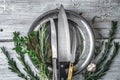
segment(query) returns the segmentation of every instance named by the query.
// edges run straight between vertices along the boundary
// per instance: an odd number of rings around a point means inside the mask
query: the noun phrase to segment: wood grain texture
[[[93,27],[92,25],[93,32],[94,30],[96,40],[101,40],[100,34],[102,35],[104,39],[106,39],[108,38],[108,34],[111,27],[111,21],[113,20],[118,21],[118,29],[117,29],[115,37],[117,41],[120,41],[120,0],[0,0],[0,43],[0,47],[3,46],[7,47],[8,51],[9,49],[12,54],[11,48],[12,50],[13,45],[12,40],[12,34],[14,31],[18,31],[22,34],[20,35],[26,35],[33,21],[39,16],[45,12],[50,10],[58,8],[61,5],[59,4],[63,4],[65,8],[66,9],[74,11],[78,13],[83,13],[82,16],[83,16],[91,23],[92,18],[95,16],[101,17],[96,19],[96,22]],[[8,69],[8,65],[6,57],[2,54],[1,49],[0,51],[0,80],[22,80],[21,78],[17,77],[17,74],[13,73]],[[120,68],[120,62],[119,57],[120,59],[120,53],[119,53],[107,74],[103,78],[102,80],[120,80],[120,75],[119,77],[120,71],[119,66]],[[82,78],[81,76],[77,76],[73,78],[75,79],[73,80],[79,80],[78,77]],[[2,28],[3,30],[2,32],[1,30]]]

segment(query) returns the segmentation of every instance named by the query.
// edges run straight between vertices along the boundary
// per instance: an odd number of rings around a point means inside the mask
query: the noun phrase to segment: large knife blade
[[[66,14],[64,9],[62,5],[61,5],[58,16],[58,59],[60,66],[59,64],[59,68],[60,76],[59,75],[60,80],[66,80],[67,76],[65,70],[65,66],[66,62],[69,62],[71,58],[71,49],[70,38],[70,34],[68,22]]]
[[[57,62],[56,63],[57,59],[57,42],[56,29],[55,24],[52,18],[50,18],[51,30],[51,43],[52,53],[52,57],[53,71],[53,80],[57,80],[57,64],[56,66]]]
[[[68,75],[68,79],[66,80],[72,80],[73,71],[75,59],[76,54],[75,56],[77,48],[77,36],[75,28],[73,26],[72,30],[73,28],[73,32],[72,35],[73,33],[72,44],[72,54],[69,66]]]

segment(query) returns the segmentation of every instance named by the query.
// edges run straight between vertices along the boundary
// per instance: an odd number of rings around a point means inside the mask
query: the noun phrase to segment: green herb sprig
[[[28,36],[23,36],[25,37],[20,36],[19,32],[13,32],[13,39],[15,48],[14,46],[13,50],[18,54],[18,58],[20,62],[21,62],[24,67],[23,70],[24,68],[24,70],[27,74],[27,76],[22,73],[16,65],[17,65],[15,61],[14,62],[13,58],[10,58],[10,56],[8,52],[4,47],[2,48],[1,48],[3,52],[7,57],[9,61],[9,64],[10,68],[12,71],[17,73],[18,75],[19,76],[25,79],[26,80],[38,80],[43,79],[41,80],[50,79],[49,74],[50,76],[48,69],[48,65],[46,63],[48,56],[48,52],[50,49],[48,41],[48,37],[46,33],[46,25],[44,24],[42,25],[41,26],[41,27],[39,31],[34,31],[30,33],[28,33]],[[34,74],[34,73],[28,64],[26,63],[24,54],[26,54],[27,52],[30,57],[32,61],[36,67],[37,68],[39,69],[40,74],[39,76]]]
[[[18,58],[21,62],[24,67],[24,69],[30,78],[30,80],[39,80],[39,78],[36,74],[35,76],[34,73],[29,66],[25,61],[24,53],[25,55],[27,50],[25,49],[23,48],[25,48],[24,45],[26,40],[24,40],[28,38],[24,37],[19,37],[19,34],[16,32],[12,33],[14,34],[13,40],[14,42],[15,48],[12,49],[16,51],[16,53],[20,56]]]
[[[11,58],[8,52],[5,48],[6,47],[2,47],[1,49],[2,51],[6,56],[8,60],[9,69],[13,72],[17,73],[19,77],[21,77],[25,79],[26,80],[28,80],[28,77],[21,72],[18,68],[16,63],[13,58]]]
[[[48,72],[49,72],[47,67],[48,67],[46,63],[48,52],[48,37],[46,35],[46,27],[44,23],[39,31],[35,31],[28,34],[28,36],[22,37],[20,37],[18,33],[15,32],[14,34],[13,41],[14,39],[15,48],[12,50],[15,50],[21,57],[21,59],[20,59],[25,67],[27,68],[25,69],[27,73],[31,73],[31,71],[30,71],[28,66],[25,64],[24,59],[22,56],[27,53],[29,54],[34,64],[38,67],[40,72],[40,77],[41,75],[42,79],[46,79],[47,78],[49,74]],[[30,74],[28,75],[33,76],[37,78],[38,77],[33,75],[35,74]]]
[[[84,79],[85,80],[98,80],[99,79],[106,74],[107,71],[109,70],[112,63],[114,59],[118,53],[118,51],[120,47],[119,43],[118,42],[114,42],[114,44],[112,43],[114,39],[115,32],[117,28],[117,21],[112,21],[112,25],[111,29],[109,33],[109,37],[107,42],[104,42],[101,43],[102,46],[103,44],[104,43],[105,45],[104,51],[103,49],[100,48],[102,47],[97,47],[96,50],[96,54],[97,52],[96,57],[97,59],[98,54],[102,52],[102,55],[101,56],[96,63],[98,64],[96,64],[96,68],[97,68],[95,72],[90,72],[86,70],[82,75],[83,75]],[[113,51],[111,55],[109,54],[110,52],[110,50],[113,46]],[[110,55],[110,57],[108,60],[108,56]],[[103,52],[101,51],[103,50]]]

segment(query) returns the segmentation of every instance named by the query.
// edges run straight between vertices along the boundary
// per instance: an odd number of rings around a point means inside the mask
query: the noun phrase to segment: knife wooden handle
[[[60,63],[59,70],[60,73],[59,74],[60,80],[67,80],[67,75],[66,74],[65,67],[66,63],[64,62],[60,62],[59,65]]]
[[[73,63],[70,63],[68,73],[68,79],[66,80],[72,80],[73,68]]]

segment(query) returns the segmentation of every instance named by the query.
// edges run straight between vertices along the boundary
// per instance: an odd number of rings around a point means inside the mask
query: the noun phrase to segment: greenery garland
[[[22,37],[21,38],[18,32],[14,32],[13,35],[14,35],[13,39],[15,47],[13,49],[18,55],[19,56],[18,58],[24,67],[24,71],[28,74],[26,75],[20,71],[15,60],[12,58],[10,56],[9,52],[3,47],[1,48],[3,52],[6,56],[8,60],[9,66],[10,66],[9,69],[10,69],[14,72],[18,74],[18,76],[24,78],[26,80],[47,80],[45,79],[51,80],[51,74],[48,69],[48,65],[51,64],[51,50],[50,45],[48,40],[48,36],[50,36],[46,34],[46,27],[45,24],[41,25],[41,29],[38,31],[34,31],[28,34],[28,36]],[[117,27],[117,23],[116,21],[112,21],[112,27],[109,34],[109,38],[107,42],[101,42],[101,44],[100,45],[95,47],[96,48],[95,53],[95,61],[100,53],[102,53],[102,55],[98,60],[96,63],[96,71],[93,71],[93,72],[85,70],[82,74],[84,78],[84,80],[97,80],[104,76],[109,69],[113,61],[113,60],[116,56],[118,54],[119,44],[118,42],[114,42],[113,41],[114,37],[115,31]],[[35,75],[31,68],[30,67],[25,61],[25,54],[28,54],[30,57],[33,63],[39,71],[39,75]],[[110,54],[109,55],[110,50],[113,46],[113,51],[109,59],[107,58]],[[95,20],[95,16],[92,21],[94,22]],[[102,50],[101,46],[104,46]],[[112,41],[113,43],[112,45]]]

